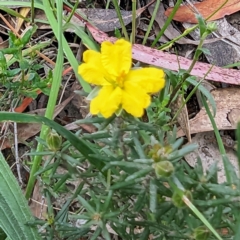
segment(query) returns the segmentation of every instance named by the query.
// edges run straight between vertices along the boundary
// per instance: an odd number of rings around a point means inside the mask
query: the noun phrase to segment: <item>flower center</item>
[[[123,86],[126,74],[122,72],[117,78],[116,81],[116,85],[117,83],[118,87],[123,88]]]

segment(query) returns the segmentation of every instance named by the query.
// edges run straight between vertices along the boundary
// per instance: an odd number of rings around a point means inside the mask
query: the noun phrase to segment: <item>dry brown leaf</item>
[[[203,167],[204,173],[217,161],[218,161],[218,182],[221,183],[226,181],[225,173],[221,154],[220,154],[218,146],[215,140],[215,137],[214,132],[208,132],[206,133],[201,133],[195,134],[197,135],[192,138],[192,143],[197,143],[198,145],[198,149],[185,156],[185,160],[187,161],[189,165],[193,167],[196,166],[198,156],[199,157],[200,157]],[[238,166],[238,162],[237,157],[234,150],[230,148],[226,148],[226,154],[233,165],[237,173]]]
[[[208,49],[210,53],[205,55],[209,63],[220,67],[235,63],[240,61],[240,32],[235,28],[231,26],[225,18],[215,21],[217,28],[215,32],[208,36],[208,39],[217,38],[215,37],[219,38],[219,41],[217,41],[213,44],[209,43],[204,43],[203,47]],[[192,39],[199,40],[200,38],[200,34],[198,30],[193,31],[189,34],[194,38]],[[184,23],[183,24],[186,29],[192,27],[193,25],[194,24]],[[230,33],[234,33],[233,35]]]
[[[15,29],[17,33],[18,33],[22,26],[25,21],[23,18],[19,18],[18,16],[16,23]],[[24,17],[28,17],[27,16],[30,11],[32,9],[28,7],[23,7],[25,8],[21,8],[19,13]]]
[[[214,89],[211,93],[216,103],[217,109],[215,119],[214,117],[218,130],[228,130],[235,129],[237,123],[240,119],[240,104],[239,106],[240,98],[240,88],[224,88],[222,89]],[[205,109],[203,107],[194,119],[189,120],[190,126],[190,130],[191,134],[196,133],[211,131],[213,130],[213,128]],[[186,135],[180,128],[176,135],[179,137]]]
[[[18,123],[17,126],[18,142],[21,143],[22,143],[31,137],[37,134],[41,129],[41,127],[42,125],[38,123]],[[66,105],[70,102],[74,95],[72,95],[60,104],[55,107],[54,116],[54,118],[63,110]],[[1,150],[11,147],[14,143],[14,139],[11,137],[7,138],[4,138],[0,139],[0,146],[2,147]],[[27,113],[30,114],[44,115],[46,109],[38,109]]]
[[[47,215],[47,206],[45,202],[45,198],[43,198],[43,194],[42,194],[40,185],[39,181],[36,181],[36,183],[34,187],[34,190],[32,195],[30,204],[29,206],[31,211],[33,215],[34,216],[39,219],[45,219]]]
[[[94,25],[102,31],[105,32],[113,31],[116,29],[122,28],[118,18],[115,10],[113,9],[96,9],[90,8],[88,9],[78,9],[82,12],[83,12],[87,19]],[[131,23],[132,19],[132,13],[131,11],[127,11],[121,10],[121,14],[125,25]],[[78,25],[83,25],[82,21],[77,18],[78,17],[73,16],[71,20],[71,22]],[[138,15],[139,17],[139,13],[138,11]]]
[[[134,44],[132,48],[132,56],[135,60],[152,65],[163,68],[175,71],[179,71],[179,69],[187,69],[192,65],[192,60],[179,56],[165,52],[138,44]],[[192,75],[214,81],[227,83],[232,84],[240,84],[240,71],[233,69],[226,69],[210,65],[210,64],[198,62],[194,66],[193,71],[192,69],[191,74]],[[97,42],[101,43],[104,41],[108,41],[115,42],[116,38],[112,37],[108,37],[108,35],[96,28],[92,25],[86,22],[86,26],[93,36],[93,37]]]
[[[165,16],[164,15],[165,10],[163,4],[160,4],[159,8],[156,15],[155,20],[158,24],[160,28],[161,30],[165,24],[167,17]],[[170,40],[171,40],[179,36],[180,34],[180,32],[178,31],[170,24],[164,32],[164,36],[168,37],[166,38]],[[200,41],[196,41],[189,39],[183,37],[183,38],[180,39],[176,41],[177,43],[182,44],[193,44],[198,45]],[[155,7],[156,4],[152,4],[152,5],[148,7],[148,10],[151,15],[153,14]],[[158,33],[155,29],[156,34],[158,34]],[[164,39],[159,39],[162,40]],[[163,42],[165,42],[164,40]]]
[[[193,4],[194,6],[203,17],[205,19],[207,18],[213,13],[223,4],[227,1],[225,0],[204,0],[204,1],[197,3]],[[240,1],[238,0],[228,0],[228,2],[215,14],[209,19],[209,21],[216,20],[222,18],[227,15],[229,15],[236,12],[240,10]],[[194,11],[192,11],[190,6],[188,5],[182,5],[184,6],[180,6],[173,19],[180,22],[196,23],[198,22],[195,15]],[[169,16],[171,13],[173,8],[168,8],[165,13],[166,16]]]
[[[154,49],[138,44],[134,44],[132,48],[132,57],[136,60],[142,62],[159,67],[164,68],[175,71],[179,71],[179,69],[189,69],[192,63],[192,61],[186,58],[181,57],[161,51]],[[240,71],[233,69],[225,69],[218,67],[213,67],[209,64],[197,62],[191,72],[191,75],[210,80],[232,84],[240,84]],[[85,22],[86,26],[91,33],[94,39],[99,43],[106,41],[115,42],[117,39],[113,37],[110,37],[105,33],[101,31],[88,22],[87,22],[80,16],[76,12],[76,16],[84,22]],[[70,11],[72,10],[65,6],[64,9]]]
[[[117,29],[121,28],[121,25],[115,9],[108,9],[90,8],[86,9],[80,8],[82,9],[78,9],[78,11],[83,13],[90,22],[99,29],[104,32],[115,31],[113,30]],[[132,22],[132,11],[130,11],[120,10],[123,20],[124,24],[126,25]],[[136,14],[138,18],[144,10],[154,2],[155,2],[155,0],[151,0],[148,4],[141,8],[137,9]],[[75,16],[73,16],[71,20],[72,24],[76,24],[79,26],[83,25],[82,21],[80,20]]]

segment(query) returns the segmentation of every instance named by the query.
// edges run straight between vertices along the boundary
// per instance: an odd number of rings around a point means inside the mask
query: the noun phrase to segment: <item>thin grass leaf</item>
[[[91,90],[91,88],[89,84],[85,82],[82,78],[78,73],[78,67],[79,65],[72,51],[69,46],[67,41],[64,36],[63,38],[62,36],[62,46],[64,53],[66,56],[71,65],[83,88],[85,92],[90,92]],[[59,42],[59,31],[58,27],[56,27],[59,23],[55,18],[53,12],[49,3],[49,1],[43,1],[44,9],[46,16],[56,37],[58,40]]]
[[[144,45],[145,45],[148,38],[149,34],[151,30],[155,19],[157,14],[157,12],[159,8],[161,1],[162,0],[157,0],[152,16],[149,25],[148,23],[148,27],[142,43]]]
[[[62,79],[63,63],[63,51],[62,46],[63,34],[61,28],[62,30],[62,20],[63,2],[59,0],[57,4],[57,12],[58,22],[57,26],[58,38],[58,45],[59,45],[56,65],[53,72],[53,76],[54,76],[48,102],[47,107],[45,114],[45,117],[51,119],[53,118],[54,112],[61,83]],[[29,181],[28,182],[26,192],[26,198],[28,199],[30,196],[34,187],[35,182],[36,178],[35,174],[39,169],[40,164],[42,159],[41,156],[35,156],[34,159],[32,167],[30,173]],[[40,136],[40,138],[45,140],[47,136],[49,131],[49,127],[45,125],[43,125],[41,129]],[[43,147],[45,147],[40,143],[39,142],[37,148],[37,152],[43,151]]]
[[[78,37],[82,39],[83,44],[89,49],[97,51],[99,51],[99,47],[89,36],[83,29],[83,28],[80,27],[70,22],[71,23],[66,23],[63,28],[63,30],[68,29],[73,29],[75,33]]]
[[[236,134],[237,142],[237,152],[238,164],[239,170],[240,168],[240,121],[237,126]],[[240,170],[239,173],[240,175]]]
[[[177,0],[177,1],[173,9],[173,10],[167,19],[163,27],[158,34],[156,38],[152,44],[151,47],[154,47],[159,40],[162,36],[164,33],[164,32],[167,28],[171,22],[176,12],[180,6],[182,2],[182,0]]]
[[[104,164],[103,163],[99,161],[95,161],[95,158],[92,159],[90,155],[95,153],[93,149],[90,147],[86,141],[79,137],[78,137],[57,123],[45,117],[40,116],[17,113],[1,112],[0,115],[0,122],[3,121],[11,121],[25,123],[32,123],[36,122],[44,124],[51,128],[52,128],[57,131],[60,135],[64,136],[71,144],[73,146],[89,160],[97,169],[101,171],[101,170],[104,166]]]
[[[217,141],[220,153],[221,153],[224,167],[226,178],[226,179],[229,184],[233,183],[233,179],[234,181],[232,174],[233,170],[235,172],[233,167],[226,154],[226,153],[221,137],[219,132],[212,114],[206,101],[204,97],[201,97],[202,101],[207,113],[212,124]]]
[[[5,232],[8,237],[8,239],[15,240],[41,239],[35,228],[32,228],[26,225],[26,223],[33,220],[30,210],[19,186],[15,178],[5,160],[1,152],[0,153],[0,180],[1,178],[0,185],[0,216],[1,214],[0,223],[0,228]]]
[[[29,22],[29,18],[27,18],[23,16],[17,12],[12,9],[2,6],[0,6],[0,9],[9,14],[10,15],[15,16],[15,17],[23,19],[27,22]]]
[[[197,85],[198,90],[205,96],[211,105],[212,107],[214,117],[216,114],[216,103],[212,95],[204,86],[199,84],[199,82],[195,80],[191,77],[190,77],[185,80],[191,84],[196,87]]]
[[[137,18],[136,12],[136,8],[137,2],[138,1],[134,0],[132,2],[132,28],[131,39],[131,43],[133,44],[135,43],[136,31],[136,16]]]
[[[120,22],[121,26],[125,39],[129,41],[129,39],[127,31],[122,17],[119,6],[117,2],[117,0],[112,0],[113,4],[115,9]]]
[[[195,214],[205,225],[205,226],[209,228],[209,229],[215,236],[218,240],[222,240],[222,239],[216,231],[203,215],[192,203],[184,194],[185,189],[176,177],[171,178],[173,179],[169,179],[169,183],[172,188],[173,188],[175,192],[177,192],[182,199],[185,203]]]
[[[13,1],[1,1],[1,7],[4,6],[16,6],[27,7],[31,7],[31,1],[26,1],[28,0],[22,1],[15,0],[17,1],[11,0]],[[35,4],[34,4],[36,8],[38,8],[44,10],[44,8],[41,0],[34,0],[35,2]]]

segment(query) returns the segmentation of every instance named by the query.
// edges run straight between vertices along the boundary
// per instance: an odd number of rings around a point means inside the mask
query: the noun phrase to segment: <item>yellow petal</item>
[[[131,82],[127,82],[129,83],[126,83],[124,88],[123,95],[122,104],[122,108],[130,114],[136,117],[140,117],[142,116],[144,112],[144,108],[148,107],[150,104],[150,96],[140,87],[136,84]]]
[[[149,67],[147,68],[136,69],[130,70],[130,71],[126,77],[125,82],[129,81],[133,82],[138,85],[141,86],[146,93],[154,93],[160,91],[165,85],[165,81],[164,77],[165,75],[163,70],[151,67]]]
[[[103,42],[101,46],[101,56],[102,64],[105,69],[109,74],[115,78],[122,76],[127,74],[131,67],[132,62],[132,58],[131,45],[130,43],[123,39],[119,39],[121,40],[117,40],[113,45],[111,42]]]
[[[83,78],[86,82],[97,85],[101,85],[101,86],[105,85],[109,85],[109,84],[105,79],[105,72],[103,66],[102,68],[101,59],[101,54],[98,52],[91,50],[86,50],[83,55],[83,59],[85,63],[82,63],[78,68],[78,72]]]
[[[122,89],[118,87],[114,88],[113,86],[104,86],[99,92],[98,96],[94,98],[91,102],[90,107],[90,111],[92,114],[96,114],[101,113],[103,117],[107,118],[113,115],[118,109],[122,100]]]
[[[83,61],[86,63],[90,63],[90,61],[93,65],[94,63],[96,64],[100,62],[101,55],[100,52],[99,52],[92,50],[86,50],[83,54]]]

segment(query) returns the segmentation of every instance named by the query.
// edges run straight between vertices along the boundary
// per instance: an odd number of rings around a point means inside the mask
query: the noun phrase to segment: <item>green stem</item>
[[[72,9],[70,14],[66,21],[66,23],[69,23],[71,20],[78,6],[78,3],[77,0],[73,8]]]
[[[118,17],[121,25],[124,36],[127,41],[129,41],[129,39],[125,25],[121,14],[120,9],[118,5],[117,0],[112,0],[114,6]]]
[[[226,178],[228,183],[230,184],[234,181],[232,181],[231,170],[228,166],[232,163],[229,162],[229,160],[226,154],[226,153],[221,137],[217,126],[213,116],[206,101],[204,97],[201,97],[202,101],[207,113],[213,127],[216,138],[218,144],[219,150],[221,154],[223,162],[225,173]]]
[[[172,46],[173,43],[177,41],[183,37],[187,35],[199,27],[198,23],[197,25],[194,26],[188,29],[187,29],[179,36],[165,44],[161,45],[162,46],[157,49],[162,50],[163,50],[171,46]],[[228,0],[226,0],[220,7],[216,9],[214,13],[213,13],[209,16],[206,18],[206,21],[212,17],[214,15],[223,7],[227,4]],[[168,17],[170,18],[172,14]],[[160,33],[159,34],[160,36]]]
[[[131,41],[133,45],[135,43],[136,31],[136,0],[132,0],[132,30]]]
[[[150,22],[148,26],[148,28],[143,40],[142,44],[145,45],[148,37],[153,25],[155,19],[157,14],[157,12],[159,8],[161,1],[162,0],[157,0],[152,16]]]
[[[192,61],[190,66],[186,73],[183,75],[182,79],[175,88],[172,93],[170,97],[170,99],[167,105],[167,107],[169,107],[175,96],[178,92],[180,89],[182,85],[190,74],[194,67],[194,66],[198,60],[199,56],[199,52],[202,47],[204,43],[204,41],[206,37],[206,36],[201,38],[198,46],[195,52],[193,59],[193,61]]]
[[[34,0],[31,0],[31,24],[34,25],[35,15],[35,10],[34,12],[35,9],[34,4]]]
[[[192,211],[205,225],[215,236],[218,240],[222,240],[222,239],[210,223],[198,209],[192,203],[187,197],[185,194],[185,190],[183,185],[182,184],[176,176],[173,176],[167,180],[170,186],[182,199],[185,203]]]
[[[204,76],[200,82],[199,80],[199,83],[195,86],[187,97],[185,101],[184,100],[181,106],[178,110],[173,118],[172,117],[171,123],[173,123],[179,114],[182,110],[185,104],[189,101],[193,94],[197,91],[198,87],[201,83],[206,77],[211,70],[212,70],[213,66],[214,65],[212,65]]]
[[[156,38],[152,44],[151,47],[154,47],[158,41],[164,33],[167,28],[171,22],[176,12],[180,6],[180,5],[182,2],[182,0],[178,0],[173,9],[173,10],[167,19],[163,27],[159,33],[158,34]]]
[[[57,25],[58,31],[58,53],[56,65],[53,75],[54,76],[49,98],[45,115],[48,119],[52,119],[53,118],[54,110],[56,105],[58,94],[59,89],[61,84],[62,77],[63,61],[63,57],[62,36],[62,18],[63,4],[62,0],[58,0],[57,3],[57,7],[58,27]],[[42,157],[38,155],[34,157],[34,158],[27,187],[26,192],[26,198],[29,199],[33,190],[36,178],[35,174],[39,169],[41,163]],[[41,130],[40,137],[40,138],[45,140],[48,134],[49,130],[49,128],[45,125],[43,125]],[[43,145],[39,143],[37,147],[37,152],[39,152],[43,151]],[[49,1],[43,1],[45,8],[49,8],[50,10],[50,6]]]

